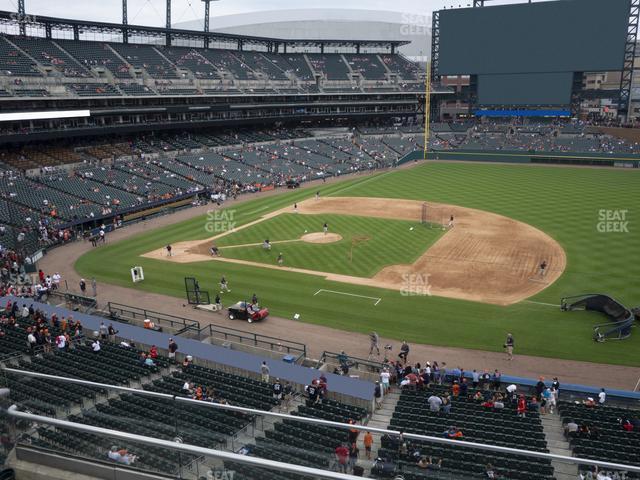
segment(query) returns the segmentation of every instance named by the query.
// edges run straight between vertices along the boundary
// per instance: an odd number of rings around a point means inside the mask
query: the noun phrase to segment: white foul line
[[[380,302],[382,298],[361,295],[349,293],[330,290],[323,289],[319,289],[314,295],[315,296],[322,292],[332,293],[341,295],[350,296],[369,299],[372,300],[376,300],[376,301],[373,306],[377,306]]]
[[[545,303],[541,302],[526,300],[522,301],[525,303],[529,303],[534,304],[548,306],[560,308],[560,305],[556,304]]]

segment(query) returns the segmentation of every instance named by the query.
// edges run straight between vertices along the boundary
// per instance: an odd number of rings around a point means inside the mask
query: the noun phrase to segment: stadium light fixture
[[[66,110],[64,111],[51,111],[29,112],[0,113],[0,122],[7,121],[40,120],[54,119],[75,118],[90,117],[90,110]]]

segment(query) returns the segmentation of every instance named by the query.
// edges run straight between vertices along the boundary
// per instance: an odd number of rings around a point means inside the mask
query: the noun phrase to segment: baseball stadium
[[[80,479],[128,480],[171,479],[206,480],[388,479],[621,480],[640,478],[640,227],[640,51],[637,47],[640,0],[472,0],[467,4],[401,1],[378,10],[359,0],[305,8],[291,1],[165,0],[107,0],[98,6],[73,5],[67,0],[0,2],[0,480]]]

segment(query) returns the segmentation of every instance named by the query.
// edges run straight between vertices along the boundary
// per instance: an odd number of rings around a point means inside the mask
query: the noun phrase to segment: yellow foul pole
[[[427,60],[426,67],[425,90],[425,111],[424,116],[425,120],[424,133],[424,158],[426,161],[428,152],[428,144],[430,132],[430,114],[431,92],[431,62]]]

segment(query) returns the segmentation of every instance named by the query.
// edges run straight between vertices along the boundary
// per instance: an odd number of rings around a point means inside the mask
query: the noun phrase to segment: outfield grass
[[[222,248],[222,253],[224,257],[275,265],[279,254],[282,253],[285,266],[362,277],[371,277],[384,267],[389,265],[414,263],[443,233],[438,229],[429,229],[415,222],[343,215],[313,215],[286,213],[225,236],[216,241],[216,245]],[[300,241],[288,243],[273,244],[271,250],[265,250],[260,246],[252,245],[268,239],[272,242],[296,240],[307,232],[322,232],[323,223],[328,223],[330,232],[340,234],[343,240],[327,244],[316,244]],[[251,245],[245,247],[224,248],[224,246]],[[355,237],[357,243],[353,248],[352,259],[352,241]]]
[[[401,297],[398,292],[326,281],[318,277],[247,266],[214,262],[181,265],[139,257],[143,253],[182,240],[204,239],[212,235],[205,228],[206,219],[201,217],[143,234],[119,243],[94,250],[79,259],[75,267],[83,276],[94,276],[101,281],[183,298],[183,276],[198,276],[202,288],[212,290],[222,274],[226,275],[233,289],[233,296],[227,302],[256,293],[275,315],[289,318],[300,312],[302,321],[365,333],[375,328],[381,335],[420,343],[499,351],[506,331],[514,332],[517,343],[517,353],[639,366],[640,331],[635,331],[630,341],[596,344],[591,340],[592,324],[602,321],[600,316],[581,312],[564,313],[553,307],[525,302],[505,307],[434,297]],[[557,282],[530,300],[556,305],[563,295],[598,292],[610,294],[630,307],[640,305],[640,292],[637,287],[640,265],[637,249],[640,244],[640,172],[633,170],[539,167],[451,163],[422,165],[412,169],[380,174],[322,187],[322,195],[406,198],[448,203],[490,211],[528,223],[550,234],[565,248],[568,258],[567,271]],[[240,224],[255,220],[265,213],[292,204],[314,194],[315,190],[302,190],[244,203],[234,208],[235,220]],[[599,233],[600,210],[615,211],[626,210],[628,233]],[[377,306],[359,297],[312,295],[321,288],[383,298]],[[128,269],[135,263],[145,268],[145,282],[132,286]]]

